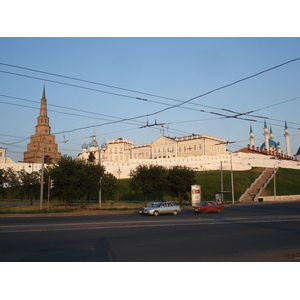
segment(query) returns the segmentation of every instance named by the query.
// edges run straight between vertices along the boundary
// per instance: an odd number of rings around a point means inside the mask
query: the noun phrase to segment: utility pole
[[[233,176],[232,161],[232,152],[230,158],[231,158],[230,162],[231,160],[231,183],[232,197],[232,204],[234,204],[234,189]]]
[[[223,204],[224,199],[223,198],[224,193],[223,195],[223,171],[222,160],[221,163],[221,201]]]
[[[276,173],[275,162],[274,165],[274,203],[276,200]]]
[[[99,182],[100,183],[99,194],[98,199],[99,197],[99,208],[101,209],[102,196],[101,193],[101,185],[102,177],[100,177]]]
[[[47,211],[49,211],[49,203],[50,195],[51,181],[50,176],[48,176],[48,190],[47,205]]]
[[[45,148],[45,139],[43,139],[42,146],[42,164],[41,175],[41,179],[40,196],[40,210],[44,209],[43,208],[43,192],[44,176],[44,164]]]

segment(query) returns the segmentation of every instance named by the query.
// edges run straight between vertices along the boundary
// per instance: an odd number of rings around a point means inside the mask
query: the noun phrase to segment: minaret
[[[272,131],[272,127],[270,125],[270,140],[274,140],[274,136]]]
[[[40,105],[40,112],[37,118],[37,124],[35,127],[35,134],[30,137],[30,142],[27,146],[27,150],[24,154],[24,161],[27,162],[38,163],[42,163],[43,159],[42,158],[43,148],[44,144],[44,161],[56,163],[60,158],[61,154],[58,150],[58,146],[55,142],[55,136],[51,134],[51,128],[49,125],[49,119],[47,113],[47,102],[45,90],[45,86],[44,84],[43,92]]]
[[[290,136],[286,120],[285,122],[284,135],[285,136],[286,148],[286,154],[287,156],[291,156],[290,151],[290,141],[289,136]]]
[[[251,150],[253,146],[254,148],[254,134],[252,129],[252,125],[250,125],[250,136],[249,141],[250,139],[250,144]]]
[[[269,135],[267,126],[266,121],[265,119],[264,124],[264,135],[263,133],[264,137],[265,145],[266,150],[269,150]]]

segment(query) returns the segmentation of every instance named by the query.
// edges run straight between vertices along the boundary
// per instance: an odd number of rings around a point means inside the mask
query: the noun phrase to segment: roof
[[[279,145],[273,140],[269,139],[269,147],[275,147],[275,148]],[[260,148],[266,148],[265,143],[265,141],[261,146]]]

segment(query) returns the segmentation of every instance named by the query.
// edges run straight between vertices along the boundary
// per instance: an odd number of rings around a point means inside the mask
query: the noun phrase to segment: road
[[[220,214],[212,213],[204,215],[200,214],[194,214],[191,209],[185,209],[178,216],[168,215],[162,215],[157,217],[143,216],[133,212],[107,215],[87,215],[11,217],[0,216],[0,260],[8,262],[27,261],[70,262],[105,261],[130,262],[241,262],[264,261],[300,261],[300,201],[282,203],[255,203],[230,205]]]

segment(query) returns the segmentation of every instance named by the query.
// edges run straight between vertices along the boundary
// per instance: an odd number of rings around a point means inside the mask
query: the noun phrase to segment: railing
[[[278,169],[279,168],[274,168],[274,171],[272,173],[259,190],[255,197],[254,198],[253,202],[254,200],[254,202],[257,201],[265,187],[266,187],[273,178],[275,175]],[[262,175],[264,173],[263,171]]]

